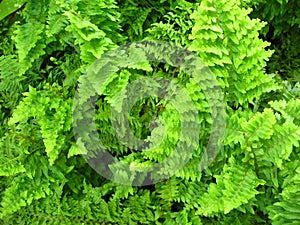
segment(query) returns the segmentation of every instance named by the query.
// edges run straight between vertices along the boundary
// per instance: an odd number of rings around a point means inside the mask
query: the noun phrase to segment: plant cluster
[[[229,0],[159,0],[142,1],[126,0],[16,0],[12,1],[2,0],[0,4],[0,135],[0,224],[132,224],[276,224],[300,224],[300,147],[300,88],[294,82],[284,81],[275,76],[275,72],[288,71],[288,77],[297,78],[297,61],[292,58],[298,54],[295,44],[298,38],[294,26],[299,26],[299,18],[287,19],[288,15],[300,13],[295,6],[297,1],[274,1],[270,4],[263,1]],[[72,111],[77,85],[93,63],[107,52],[127,43],[142,40],[161,40],[177,44],[198,55],[208,67],[219,83],[226,107],[226,129],[221,149],[211,164],[203,170],[198,167],[205,152],[214,119],[211,114],[209,98],[195,80],[174,66],[153,62],[146,62],[122,68],[107,80],[96,99],[95,114],[96,127],[103,145],[119,160],[137,165],[142,171],[151,163],[161,162],[173,152],[181,138],[179,113],[165,99],[152,97],[142,99],[133,106],[128,119],[130,128],[136,137],[152,141],[166,134],[160,142],[149,151],[138,152],[126,147],[119,139],[112,125],[112,106],[118,104],[118,95],[128,84],[144,77],[162,77],[172,79],[185,89],[197,110],[200,129],[199,142],[195,149],[189,162],[169,179],[149,186],[132,186],[117,184],[99,175],[82,157],[82,148],[75,141],[72,124]],[[119,180],[130,179],[120,170],[117,174]],[[161,119],[153,126],[153,118]],[[189,120],[191,115],[186,115],[182,120]],[[269,21],[268,25],[256,17]],[[180,102],[184,110],[186,102]],[[272,42],[272,46],[266,41],[262,37]],[[280,10],[276,8],[277,3],[281,6]],[[165,120],[164,127],[159,121]],[[274,31],[266,31],[264,27]]]
[[[281,1],[277,0],[273,0],[269,1],[263,1],[259,4],[255,6],[251,16],[254,17],[258,17],[265,21],[269,21],[261,33],[262,37],[272,43],[271,48],[275,50],[275,52],[270,59],[270,61],[267,68],[270,73],[277,73],[283,80],[288,80],[294,84],[300,82],[299,69],[300,62],[299,60],[300,52],[298,47],[300,31],[300,22],[299,18],[300,14],[300,3],[296,0],[285,0]]]

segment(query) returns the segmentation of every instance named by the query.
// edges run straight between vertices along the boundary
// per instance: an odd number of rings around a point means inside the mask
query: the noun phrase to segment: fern
[[[236,163],[234,158],[229,158],[229,165],[225,167],[223,171],[220,175],[216,176],[216,184],[213,183],[209,185],[207,192],[203,194],[197,202],[200,206],[196,213],[197,215],[211,216],[216,214],[222,212],[226,214],[233,209],[238,207],[245,203],[247,203],[259,193],[256,189],[257,186],[264,184],[264,181],[259,179],[256,175],[251,169]]]
[[[113,0],[106,1],[72,0],[29,0],[21,9],[1,20],[0,72],[0,220],[4,224],[193,224],[299,224],[299,104],[299,88],[291,82],[280,80],[276,74],[267,74],[266,65],[273,51],[269,50],[270,44],[260,39],[266,23],[252,17],[250,6],[259,12],[266,1],[230,0],[208,0],[196,1],[174,0],[149,1]],[[281,8],[274,11],[264,12],[263,18],[272,17],[273,24],[279,23],[278,16],[290,14],[285,7],[295,1],[274,3],[268,10],[279,4]],[[114,158],[106,168],[102,163],[105,158],[97,158],[101,153],[100,149],[107,149]],[[167,47],[156,43],[152,39],[172,42]],[[283,27],[277,27],[275,35],[283,33]],[[82,97],[76,96],[77,83]],[[123,46],[124,42],[142,41]],[[197,54],[203,61],[192,60]],[[295,27],[298,23],[297,19],[290,21]],[[182,51],[181,46],[192,52]],[[212,149],[220,149],[217,155]],[[104,170],[106,177],[100,175]],[[161,176],[169,178],[162,181]]]
[[[286,179],[283,188],[282,192],[281,192],[278,200],[279,200],[272,205],[268,207],[268,209],[270,213],[270,217],[272,220],[273,224],[297,224],[299,221],[299,208],[300,208],[298,200],[299,198],[299,168],[300,167],[296,168],[296,174],[290,179],[291,178]]]
[[[237,1],[224,2],[206,1],[202,1],[201,4],[191,17],[195,23],[192,30],[192,34],[188,37],[192,42],[188,49],[199,52],[201,57],[207,65],[213,67],[213,72],[218,77],[221,84],[225,85],[226,90],[231,90],[228,94],[227,98],[231,104],[234,102],[244,106],[246,102],[251,103],[254,98],[259,98],[265,92],[269,92],[278,88],[269,77],[263,74],[266,59],[271,56],[271,52],[264,50],[269,44],[258,39],[258,31],[264,25],[257,20],[250,20],[247,16],[250,10],[240,9],[236,3]],[[244,21],[242,26],[236,21]]]
[[[298,48],[299,36],[299,2],[295,0],[284,0],[280,1],[276,0],[270,1],[262,1],[256,6],[251,14],[251,17],[257,17],[269,23],[261,32],[264,39],[269,41],[272,43],[271,48],[275,50],[275,52],[268,63],[267,69],[272,73],[277,73],[283,80],[288,80],[294,84],[299,81],[299,58],[299,52]]]
[[[29,92],[25,94],[27,97],[20,103],[18,107],[14,112],[14,114],[9,123],[11,125],[18,123],[20,127],[22,123],[27,121],[30,117],[34,117],[41,129],[41,134],[43,138],[45,149],[49,157],[50,165],[59,157],[60,150],[63,146],[64,140],[63,132],[71,130],[71,123],[70,118],[71,106],[70,101],[65,101],[55,92],[60,90],[49,90],[38,92],[34,89],[30,88]],[[56,101],[50,101],[50,99],[56,99]],[[43,105],[43,107],[39,107],[39,105]]]

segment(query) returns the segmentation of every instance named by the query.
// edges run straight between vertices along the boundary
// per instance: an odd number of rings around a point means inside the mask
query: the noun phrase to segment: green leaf
[[[68,155],[67,157],[69,158],[73,156],[79,155],[83,153],[81,149],[75,144],[72,144],[71,148],[69,150]]]
[[[244,121],[241,125],[247,136],[248,140],[248,141],[252,142],[253,141],[257,141],[260,139],[270,139],[274,131],[273,132],[273,127],[276,122],[276,119],[272,109],[265,109],[263,113],[256,113],[249,121],[245,122]]]
[[[2,0],[0,3],[0,21],[2,20],[9,15],[16,11],[23,6],[26,1],[27,3],[27,0]]]

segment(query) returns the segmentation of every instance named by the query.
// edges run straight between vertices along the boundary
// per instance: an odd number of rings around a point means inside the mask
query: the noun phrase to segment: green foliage
[[[18,0],[14,1],[2,0],[0,6],[0,20],[4,19],[6,17],[20,8],[26,1],[27,0]]]
[[[106,1],[72,0],[30,0],[20,9],[1,11],[5,1],[0,2],[0,194],[0,224],[149,224],[296,224],[300,223],[300,168],[299,159],[300,115],[299,84],[279,79],[276,73],[297,79],[297,60],[291,59],[297,55],[298,15],[297,1],[204,0],[200,1],[170,0],[151,1],[113,0]],[[179,141],[184,138],[186,148],[195,147],[188,135],[181,137],[180,130],[182,122],[194,119],[188,113],[183,119],[179,117],[188,107],[190,103],[178,98],[181,108],[177,110],[163,98],[153,97],[144,98],[134,104],[129,114],[129,126],[135,136],[149,142],[148,151],[134,151],[120,140],[126,128],[122,127],[116,132],[113,126],[112,108],[120,109],[119,99],[130,100],[133,96],[123,90],[127,85],[144,77],[159,78],[170,78],[186,91],[197,111],[200,129],[199,142],[187,165],[176,171],[160,170],[161,175],[175,172],[171,178],[150,186],[136,187],[115,184],[96,173],[80,155],[85,153],[82,146],[76,145],[72,127],[72,110],[75,92],[78,82],[98,82],[99,77],[84,81],[84,74],[94,61],[110,50],[128,42],[153,39],[173,42],[198,54],[216,77],[223,93],[227,112],[225,137],[220,151],[212,163],[200,171],[200,162],[208,143],[213,121],[209,101],[213,97],[205,95],[205,88],[199,86],[196,80],[173,66],[148,61],[142,50],[135,56],[145,61],[119,70],[105,82],[96,101],[95,122],[102,144],[118,159],[143,172],[153,163],[161,162],[173,153]],[[115,166],[119,180],[129,179],[124,171]],[[276,52],[272,55],[269,43],[260,39],[260,34],[267,36]],[[142,95],[147,89],[136,88],[135,95]],[[157,179],[146,174],[141,179]],[[170,55],[163,60],[170,62],[174,57]],[[266,23],[251,18],[258,17],[270,23]],[[86,89],[86,97],[94,91]],[[170,87],[171,91],[177,93],[178,89]],[[184,150],[179,156],[186,157]],[[203,82],[209,84],[204,75]],[[190,68],[197,66],[191,63]],[[251,14],[250,5],[254,10]]]
[[[251,209],[253,203],[249,200],[251,200],[259,193],[256,189],[258,185],[261,185],[265,183],[264,181],[259,179],[253,170],[242,164],[237,164],[232,156],[229,160],[228,165],[225,165],[221,174],[216,176],[216,184],[214,183],[210,184],[208,188],[206,193],[202,195],[197,202],[199,206],[196,212],[196,215],[210,216],[220,212],[227,214],[233,209],[237,208],[241,206],[245,203],[248,203],[248,207]]]
[[[49,158],[50,164],[53,164],[58,157],[61,149],[65,143],[65,137],[64,132],[70,131],[71,127],[71,103],[72,103],[71,99],[65,100],[59,92],[61,88],[53,86],[53,90],[48,87],[44,90],[38,92],[36,89],[29,87],[29,92],[23,94],[26,96],[23,100],[14,111],[12,118],[9,121],[9,125],[18,124],[15,128],[17,130],[23,130],[28,123],[28,119],[34,117],[34,122],[40,127],[43,140],[45,146],[45,150]]]
[[[254,98],[259,99],[262,94],[276,89],[276,85],[264,72],[267,58],[271,55],[270,51],[266,52],[265,48],[269,45],[258,38],[258,32],[264,25],[257,20],[251,20],[247,16],[250,10],[240,9],[236,1],[220,1],[216,3],[213,1],[202,1],[198,9],[190,17],[196,21],[189,38],[193,41],[188,49],[199,52],[201,57],[207,65],[212,66],[212,70],[220,79],[221,84],[225,87],[225,91],[230,90],[226,96],[231,104],[238,103],[244,106],[244,103],[253,102]]]
[[[270,1],[263,1],[255,6],[251,16],[261,19],[268,22],[268,26],[263,29],[261,33],[264,38],[272,43],[271,48],[275,50],[274,55],[270,58],[270,62],[268,64],[268,70],[273,73],[279,73],[282,78],[289,80],[294,83],[300,81],[299,72],[299,67],[300,63],[299,58],[299,48],[298,48],[300,29],[300,22],[299,18],[300,14],[300,5],[298,0],[272,0]]]
[[[299,166],[295,168],[291,167],[285,169],[292,172],[292,174],[289,174],[284,181],[282,186],[283,190],[278,198],[279,201],[276,202],[272,205],[267,208],[270,212],[270,216],[273,222],[273,224],[295,224],[299,223],[300,219],[299,204],[298,200],[299,198]],[[284,172],[287,173],[287,171]]]

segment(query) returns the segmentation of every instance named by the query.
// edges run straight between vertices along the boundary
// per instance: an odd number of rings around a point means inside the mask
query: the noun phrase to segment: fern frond
[[[252,199],[259,193],[256,189],[258,186],[264,184],[264,181],[259,179],[251,167],[237,163],[232,156],[229,160],[229,165],[225,165],[224,169],[220,175],[215,176],[217,183],[211,183],[208,187],[208,189],[198,201],[199,207],[195,214],[206,216],[210,216],[215,215],[221,212],[227,214],[233,209],[237,208],[243,204],[246,204]]]
[[[277,85],[273,82],[271,78],[264,74],[264,68],[266,61],[271,55],[271,51],[265,51],[265,47],[269,45],[258,38],[258,31],[264,24],[256,20],[252,20],[248,17],[249,11],[239,8],[237,1],[213,1],[205,0],[200,3],[202,4],[192,13],[191,18],[194,22],[192,33],[189,38],[192,42],[189,47],[189,50],[196,51],[208,66],[215,68],[213,72],[223,80],[223,82],[231,91],[228,96],[228,101],[233,103],[236,102],[244,106],[246,102],[252,102],[254,98],[259,98],[263,93],[278,89]],[[236,21],[243,21],[243,23],[239,23]]]
[[[272,205],[268,207],[269,214],[273,224],[277,225],[282,224],[298,224],[300,221],[300,206],[299,201],[300,197],[300,193],[299,189],[300,185],[300,173],[299,166],[296,170],[297,174],[294,175],[293,179],[286,183],[284,186],[279,198],[279,201],[276,202]]]

